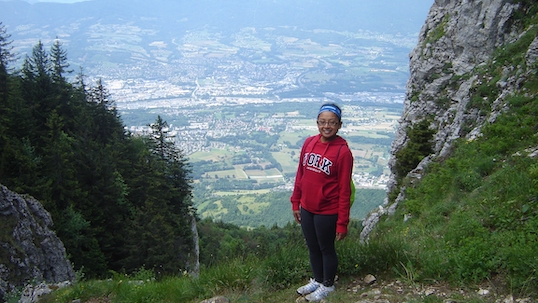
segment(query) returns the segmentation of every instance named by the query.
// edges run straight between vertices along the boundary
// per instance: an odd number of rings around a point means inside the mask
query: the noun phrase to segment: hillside
[[[392,179],[388,203],[384,209],[371,214],[364,224],[362,238],[377,241],[388,238],[394,238],[405,243],[408,260],[401,265],[416,281],[445,280],[458,284],[485,282],[492,290],[509,289],[517,293],[536,295],[538,263],[535,252],[538,247],[536,228],[538,224],[538,99],[538,79],[536,74],[538,47],[538,5],[531,1],[483,1],[470,3],[463,1],[435,1],[420,34],[418,44],[411,54],[410,68],[411,72],[404,109],[391,154]]]
[[[392,183],[386,207],[370,216],[361,235],[355,232],[337,246],[340,258],[339,275],[344,286],[327,302],[501,302],[532,302],[538,298],[538,256],[538,119],[538,74],[538,5],[533,1],[439,1],[435,2],[422,29],[419,41],[411,56],[411,76],[408,82],[405,105],[397,135],[392,146]],[[235,302],[281,302],[295,299],[293,292],[298,283],[308,278],[306,253],[295,228],[288,226],[284,229],[271,230],[275,238],[287,240],[282,246],[258,255],[235,256],[215,266],[201,270],[200,278],[180,277],[133,285],[122,281],[125,276],[117,275],[109,284],[94,280],[57,293],[56,302],[70,302],[75,299],[97,297],[108,302],[175,302],[179,301],[194,302],[219,294],[233,298]],[[379,283],[371,287],[362,285],[354,292],[352,286],[368,273],[379,277]],[[405,289],[413,287],[419,290],[417,297],[406,297]],[[391,289],[380,287],[396,280]],[[237,237],[236,245],[242,244],[242,237]]]

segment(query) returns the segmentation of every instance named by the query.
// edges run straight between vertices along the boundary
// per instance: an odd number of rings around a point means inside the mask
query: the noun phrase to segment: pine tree
[[[95,127],[98,129],[94,129],[97,135],[97,139],[104,143],[114,139],[117,139],[123,137],[124,133],[121,119],[118,113],[114,102],[111,98],[110,94],[103,84],[101,79],[97,79],[97,85],[89,90],[88,95],[88,101],[93,110],[93,116],[95,120]]]
[[[0,154],[2,155],[2,159],[6,158],[6,154],[8,147],[7,145],[9,141],[8,132],[8,128],[11,123],[11,117],[12,107],[9,103],[9,86],[8,82],[9,78],[8,69],[8,65],[14,56],[11,53],[12,48],[9,34],[7,34],[6,29],[0,21]],[[0,161],[0,181],[5,172],[4,161]]]
[[[10,52],[14,49],[11,45],[12,41],[10,40],[10,36],[7,32],[4,25],[0,21],[0,116],[5,117],[2,114],[2,108],[5,108],[8,97],[8,73],[9,69],[8,66],[14,59],[14,55]]]
[[[177,149],[165,123],[159,116],[149,137],[133,137],[126,133],[112,98],[100,79],[93,88],[86,85],[82,71],[73,85],[64,76],[68,72],[67,55],[57,39],[48,54],[41,41],[34,47],[31,55],[26,57],[20,75],[8,75],[7,64],[11,58],[8,37],[4,28],[0,26],[0,69],[9,81],[1,83],[3,91],[0,110],[0,182],[19,192],[32,195],[42,202],[53,217],[55,231],[62,240],[71,259],[77,269],[83,268],[88,277],[105,277],[108,270],[132,272],[146,265],[162,273],[176,273],[186,268],[189,254],[192,250],[192,235],[190,223],[194,215],[192,204],[188,164],[181,151]]]
[[[190,170],[181,150],[176,147],[174,140],[169,134],[168,124],[159,116],[151,126],[152,130],[151,138],[154,144],[153,151],[165,165],[164,170],[164,174],[170,186],[173,193],[169,202],[170,207],[177,213],[185,216],[192,214],[192,206],[190,194],[192,190],[189,177]]]
[[[168,130],[168,123],[162,119],[160,115],[159,115],[154,123],[150,125],[152,131],[151,138],[154,144],[153,150],[156,155],[163,161],[167,161],[172,158],[173,146],[173,142],[169,141]]]
[[[48,54],[44,48],[43,42],[39,41],[32,50],[32,56],[26,56],[23,66],[22,72],[25,79],[30,80],[34,80],[38,82],[38,84],[48,84],[51,79],[51,65],[49,59]]]
[[[6,31],[4,26],[0,22],[0,182],[14,190],[20,192],[27,192],[28,184],[34,184],[36,179],[35,172],[42,158],[29,138],[30,131],[29,126],[32,122],[32,117],[30,113],[29,107],[22,98],[19,87],[18,77],[10,74],[9,64],[15,60],[16,56],[10,52],[14,49],[11,45],[10,36]]]
[[[103,267],[119,271],[124,269],[118,263],[129,253],[126,248],[127,230],[131,229],[131,224],[134,213],[131,202],[127,197],[129,188],[123,175],[131,169],[130,164],[124,164],[126,146],[128,142],[121,120],[107,91],[99,80],[97,86],[88,88],[83,81],[84,77],[80,73],[78,85],[75,89],[74,96],[83,96],[85,101],[76,117],[75,130],[77,135],[76,150],[76,169],[78,173],[78,179],[85,193],[83,198],[75,201],[75,209],[85,218],[91,220],[89,232],[95,240],[106,263],[91,270],[98,270]],[[82,264],[87,264],[90,260],[81,259]],[[99,275],[103,272],[92,272],[91,275]]]
[[[45,125],[48,134],[43,149],[44,156],[42,170],[40,174],[42,178],[39,191],[42,193],[42,199],[46,202],[45,207],[50,212],[54,211],[57,218],[60,211],[67,209],[71,205],[71,201],[75,201],[78,195],[76,193],[79,187],[76,178],[77,173],[72,163],[74,162],[74,151],[73,146],[75,139],[67,134],[64,130],[64,125],[63,118],[54,110],[50,115]]]
[[[64,74],[66,73],[70,73],[73,71],[68,70],[69,65],[67,62],[67,52],[62,48],[62,44],[57,37],[54,43],[50,50],[50,54],[52,66],[52,80],[56,83],[65,83],[66,81]]]
[[[23,64],[22,73],[21,93],[24,105],[29,110],[30,116],[30,120],[26,122],[29,128],[28,135],[32,144],[39,150],[43,145],[43,140],[47,135],[44,130],[44,126],[52,110],[56,109],[57,105],[54,99],[52,87],[51,68],[47,52],[45,50],[43,45],[40,40],[33,48],[31,56],[26,56]]]
[[[138,156],[133,167],[137,172],[130,185],[130,196],[135,200],[138,211],[134,222],[135,228],[129,238],[135,240],[131,244],[132,250],[137,252],[126,259],[126,267],[132,268],[143,265],[163,274],[175,274],[186,269],[193,243],[190,225],[193,215],[187,166],[181,155],[181,151],[176,147],[169,134],[167,123],[159,116],[155,123],[151,124],[152,132],[148,138],[135,139],[134,143],[138,142]]]

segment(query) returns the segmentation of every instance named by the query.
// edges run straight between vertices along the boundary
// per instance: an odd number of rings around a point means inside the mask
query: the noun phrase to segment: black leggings
[[[327,286],[333,286],[338,264],[338,259],[335,248],[336,226],[338,215],[322,215],[314,214],[301,208],[301,226],[309,251],[311,269],[312,269],[315,280]]]

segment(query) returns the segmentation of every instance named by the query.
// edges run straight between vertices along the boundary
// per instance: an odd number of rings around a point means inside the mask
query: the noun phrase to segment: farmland
[[[200,216],[237,224],[246,227],[284,225],[291,220],[289,200],[297,167],[300,149],[305,138],[316,133],[315,117],[322,100],[304,100],[297,99],[278,103],[248,103],[197,109],[176,107],[164,117],[170,124],[169,135],[184,152],[192,168],[194,192],[194,202]],[[352,218],[360,220],[372,209],[383,203],[386,183],[389,174],[388,165],[390,146],[401,110],[401,104],[396,102],[367,103],[359,101],[341,102],[344,114],[340,135],[347,139],[354,156],[353,177],[358,188],[356,205],[352,208]],[[164,109],[148,109],[145,114],[149,120],[156,112],[168,112]],[[134,129],[143,132],[144,127]],[[382,93],[378,98],[387,98]]]

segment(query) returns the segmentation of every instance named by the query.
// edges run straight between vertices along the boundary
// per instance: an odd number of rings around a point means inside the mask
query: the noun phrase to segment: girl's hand
[[[293,210],[293,215],[295,219],[295,221],[299,224],[301,224],[301,218],[300,211],[298,210],[294,211]]]
[[[344,239],[347,235],[347,233],[336,233],[336,240],[339,241]]]

